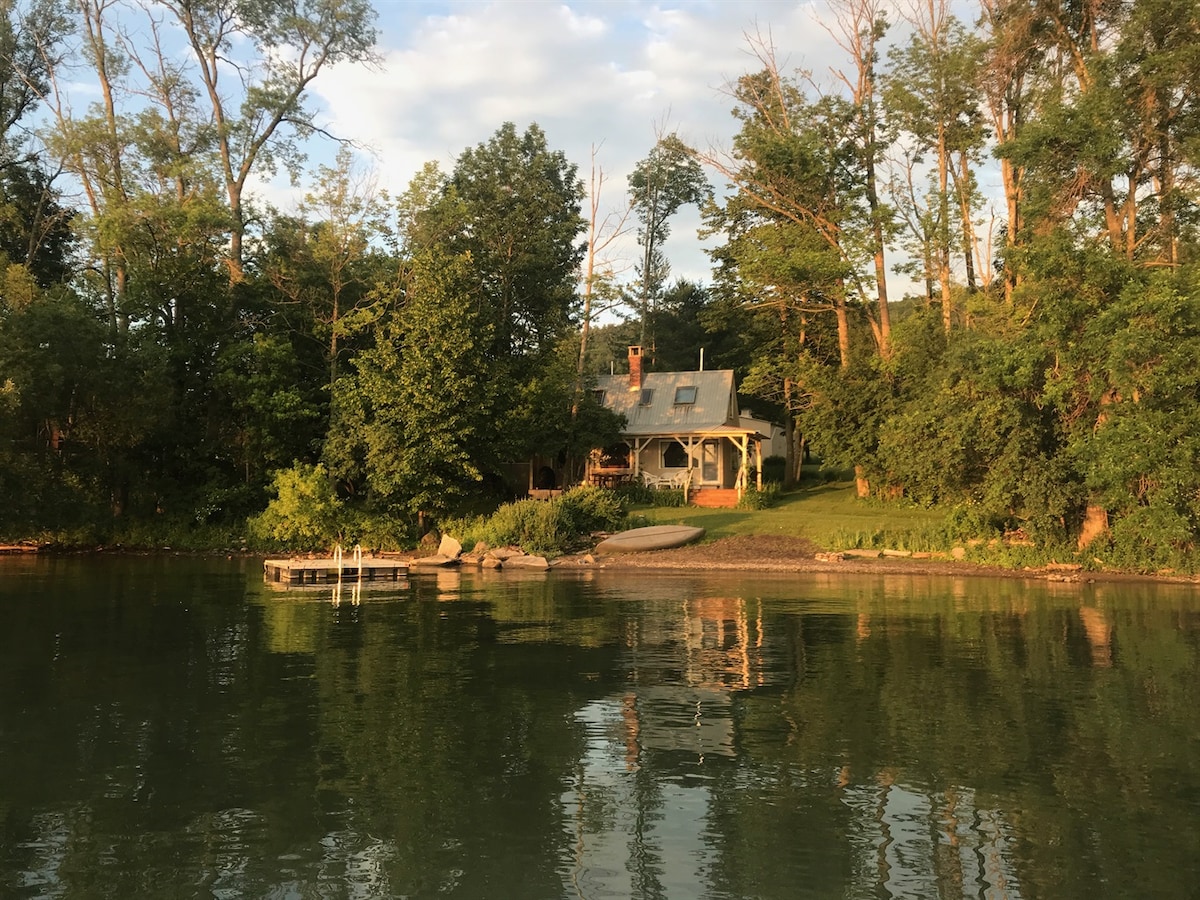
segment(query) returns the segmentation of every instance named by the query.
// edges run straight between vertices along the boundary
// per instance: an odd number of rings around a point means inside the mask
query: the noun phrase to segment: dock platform
[[[346,558],[340,561],[336,557],[314,558],[269,559],[264,561],[264,577],[268,582],[295,585],[361,581],[399,581],[408,574],[407,563],[394,559],[366,556],[359,558]]]

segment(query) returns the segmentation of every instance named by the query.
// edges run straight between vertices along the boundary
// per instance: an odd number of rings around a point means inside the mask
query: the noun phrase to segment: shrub
[[[571,490],[556,498],[556,504],[562,507],[567,514],[574,531],[581,535],[587,535],[594,531],[609,530],[619,527],[626,517],[626,509],[621,497],[617,493],[592,486],[584,485]]]
[[[609,493],[614,493],[622,500],[626,507],[631,506],[679,507],[686,505],[686,497],[682,488],[653,488],[638,481],[627,485],[623,485]]]
[[[682,507],[687,505],[687,496],[685,492],[682,488],[672,488],[652,491],[651,505],[656,507],[673,508]]]
[[[373,551],[396,551],[413,545],[417,539],[414,522],[382,512],[371,512],[347,509],[343,521],[342,533],[344,546],[360,545],[364,548]]]
[[[737,508],[748,510],[759,510],[768,508],[776,505],[780,495],[780,485],[776,482],[765,482],[761,490],[753,488],[747,489],[738,500]]]
[[[262,513],[249,520],[249,530],[254,537],[269,542],[305,549],[313,549],[328,545],[337,540],[342,511],[341,501],[337,497],[323,465],[296,464],[292,468],[278,471],[273,475],[273,488],[276,496]]]
[[[586,544],[592,532],[600,530],[618,530],[626,520],[625,508],[618,493],[583,485],[548,501],[524,500],[502,505],[491,516],[444,522],[442,531],[455,535],[467,548],[481,541],[493,546],[516,545],[529,552],[552,555],[568,552]]]
[[[785,480],[786,468],[786,458],[781,456],[770,456],[763,459],[762,466],[762,475],[764,482],[775,483],[781,483]]]
[[[618,486],[614,491],[628,506],[648,505],[654,505],[654,495],[656,491],[644,483],[638,481]]]

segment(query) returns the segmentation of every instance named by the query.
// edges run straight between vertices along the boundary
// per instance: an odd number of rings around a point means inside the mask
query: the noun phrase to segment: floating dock
[[[408,574],[408,563],[394,559],[365,556],[356,558],[348,557],[340,560],[336,557],[315,558],[268,559],[264,561],[264,577],[269,582],[292,585],[366,581],[399,581]]]

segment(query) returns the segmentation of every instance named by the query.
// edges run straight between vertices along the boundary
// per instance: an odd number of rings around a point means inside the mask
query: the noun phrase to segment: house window
[[[676,469],[688,467],[688,455],[686,449],[679,443],[675,441],[670,441],[662,445],[662,468],[666,469],[671,468]]]
[[[639,404],[641,406],[650,406],[653,398],[653,389],[647,388],[643,388],[640,395]]]
[[[623,469],[629,467],[630,447],[624,443],[618,443],[605,448],[600,453],[600,467],[607,469],[614,468]]]
[[[697,392],[697,386],[681,386],[676,388],[674,399],[674,404],[678,406],[681,405],[691,405],[696,402]]]
[[[603,406],[605,404],[606,392],[602,389],[592,389],[592,396],[597,405]]]

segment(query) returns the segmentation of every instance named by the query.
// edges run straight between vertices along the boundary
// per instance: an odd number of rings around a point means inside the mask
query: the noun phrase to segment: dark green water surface
[[[402,589],[331,591],[278,592],[265,586],[256,560],[0,559],[0,897],[5,898],[561,898],[1200,898],[1200,598],[1192,588],[1142,584],[1044,584],[1018,580],[899,578],[457,574],[413,576]]]

